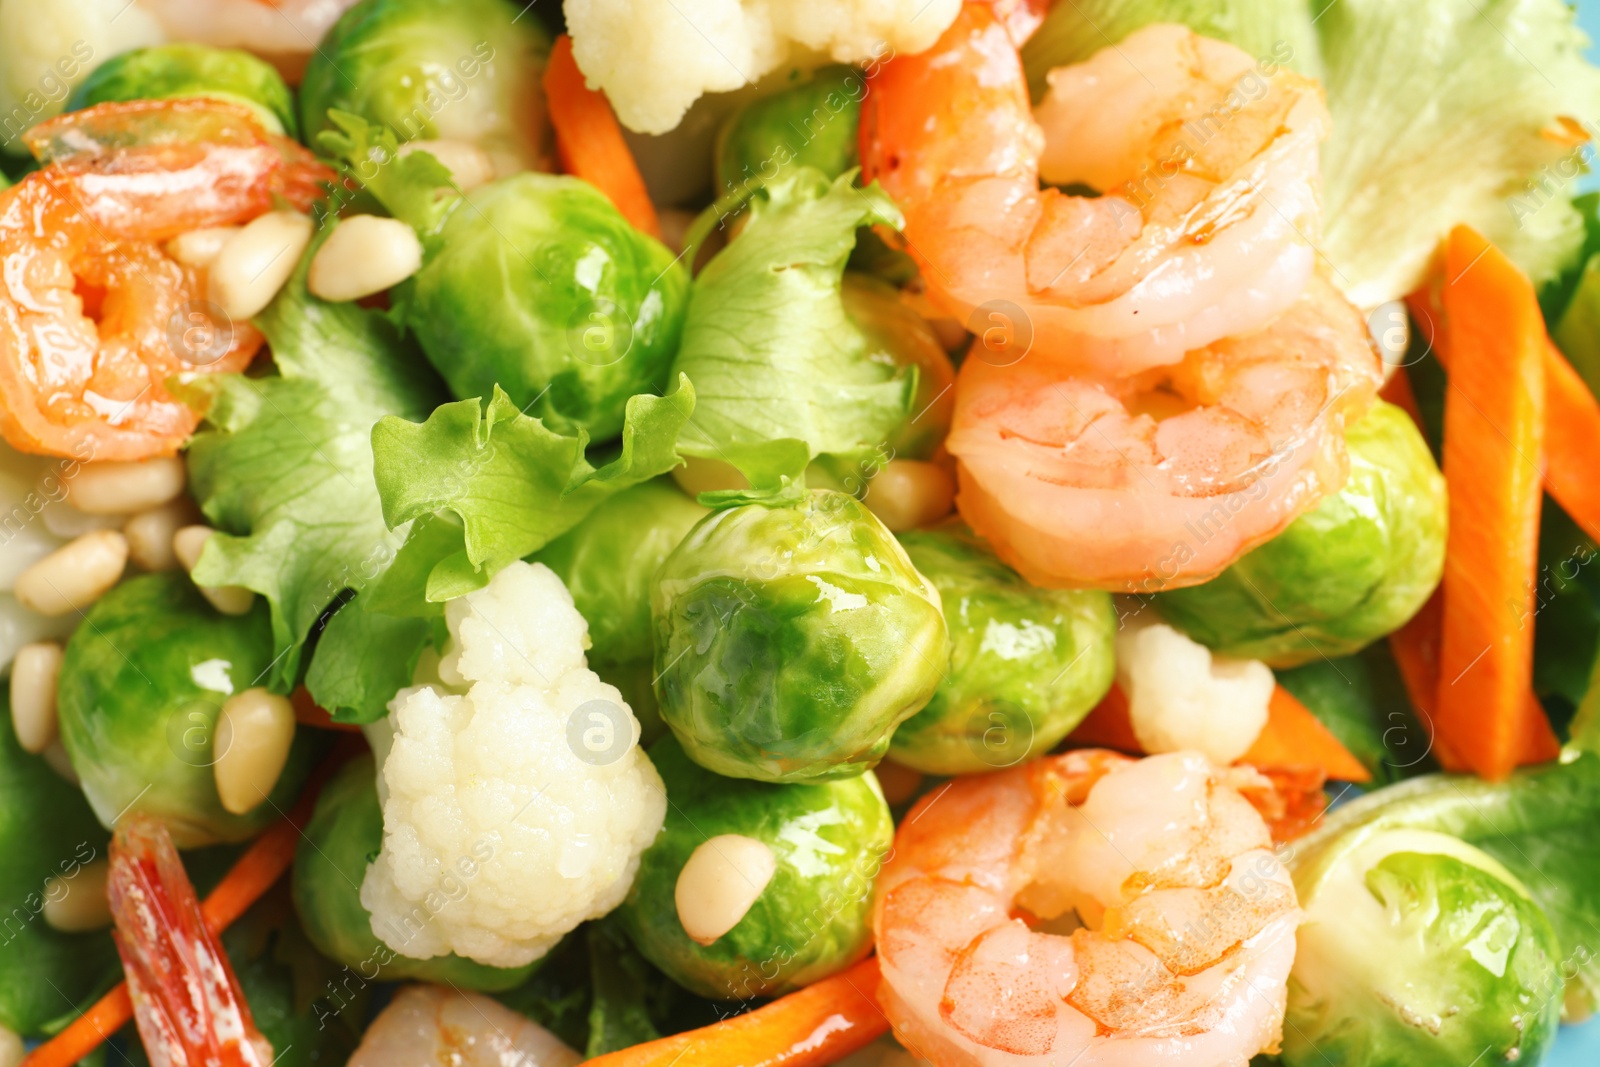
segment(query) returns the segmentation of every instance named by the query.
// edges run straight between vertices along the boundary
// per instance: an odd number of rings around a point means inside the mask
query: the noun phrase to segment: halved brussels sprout
[[[94,605],[67,643],[57,692],[61,735],[94,813],[107,826],[131,809],[161,818],[181,849],[248,839],[277,818],[294,801],[306,777],[317,740],[308,730],[298,730],[287,763],[267,801],[241,816],[223,808],[214,780],[216,722],[229,695],[260,685],[272,661],[273,642],[266,604],[260,601],[244,616],[224,616],[212,609],[182,572],[170,572],[137,577],[114,588]]]
[[[54,1020],[70,1018],[119,972],[115,948],[107,931],[66,935],[52,928],[43,917],[45,905],[80,889],[75,882],[86,864],[105,860],[108,837],[81,794],[42,759],[21,749],[10,726],[11,712],[6,687],[0,685],[0,902],[0,1026],[26,1037],[38,1036]]]
[[[415,139],[449,139],[472,143],[487,153],[499,176],[538,167],[544,156],[545,126],[541,77],[551,42],[536,17],[522,17],[522,5],[503,0],[363,0],[345,12],[312,54],[300,87],[302,125],[310,144],[321,130],[330,129],[329,109],[344,110],[391,130],[402,144]],[[524,246],[532,255],[538,244]]]
[[[861,102],[867,90],[866,74],[852,66],[834,63],[809,71],[795,69],[789,73],[790,84],[775,93],[750,102],[729,116],[719,132],[715,152],[717,190],[727,191],[748,182],[772,181],[788,168],[801,165],[813,167],[834,179],[856,165]]]
[[[67,111],[77,110],[101,103],[191,97],[210,97],[244,105],[259,117],[268,130],[294,137],[298,135],[293,97],[276,68],[246,51],[182,42],[137,49],[117,55],[99,65],[68,99]]]
[[[1345,487],[1299,518],[1275,538],[1247,554],[1211,582],[1156,595],[1161,614],[1200,643],[1234,657],[1259,659],[1279,668],[1351,654],[1406,623],[1438,585],[1443,566],[1448,508],[1444,481],[1419,431],[1405,411],[1380,401],[1346,433],[1351,472]]]
[[[382,846],[383,824],[373,755],[364,754],[351,760],[325,787],[298,846],[292,873],[292,895],[304,932],[320,952],[359,973],[367,981],[417,980],[445,983],[492,993],[516,987],[539,966],[540,960],[518,968],[494,968],[454,955],[422,959],[406,957],[379,940],[371,928],[372,917],[358,897],[368,864]],[[419,908],[418,922],[429,921]]]
[[[642,857],[639,873],[617,917],[642,954],[674,980],[696,994],[721,1001],[779,995],[840,971],[866,954],[871,938],[869,923],[874,879],[892,846],[894,821],[873,774],[824,783],[774,784],[724,779],[692,763],[675,738],[666,737],[650,748],[649,756],[661,775],[670,802],[663,830]],[[773,854],[774,872],[748,909],[728,931],[709,944],[696,943],[683,928],[675,901],[679,877],[694,851],[711,838],[731,834],[762,842]]]
[[[981,541],[960,527],[900,533],[899,539],[915,567],[939,589],[953,649],[947,673],[929,703],[896,729],[889,752],[895,761],[928,773],[947,775],[980,772],[1013,765],[1055,747],[1093,708],[1113,683],[1117,618],[1110,595],[1104,592],[1048,590],[1034,587],[1000,561]]]
[[[588,623],[591,645],[587,659],[591,667],[647,660],[651,657],[650,591],[656,570],[695,524],[709,512],[676,487],[670,478],[659,478],[622,491],[601,504],[577,526],[530,558],[548,565],[566,585],[579,612]]]
[[[1564,993],[1560,946],[1549,920],[1513,873],[1484,852],[1447,834],[1419,829],[1384,829],[1348,834],[1295,873],[1297,888],[1306,915],[1289,984],[1283,1056],[1286,1067],[1347,1063],[1373,1067],[1415,1067],[1420,1064],[1538,1063],[1555,1036]]]
[[[525,413],[540,417],[551,430],[570,435],[583,428],[598,443],[621,432],[625,403],[634,393],[664,393],[683,320],[688,288],[688,274],[663,244],[635,230],[597,188],[578,179],[529,173],[498,181],[473,191],[448,218],[424,267],[401,288],[405,321],[457,398],[490,397],[497,383]]]
[[[883,759],[895,727],[926,704],[940,681],[948,656],[948,638],[937,591],[918,573],[890,532],[859,501],[841,492],[813,489],[792,507],[748,504],[713,513],[695,527],[662,566],[652,598],[658,697],[663,718],[694,761],[720,774],[773,782],[856,775]]]

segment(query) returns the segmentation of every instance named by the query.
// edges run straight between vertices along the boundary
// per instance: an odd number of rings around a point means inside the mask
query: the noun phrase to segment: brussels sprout
[[[1283,1052],[1286,1067],[1344,1063],[1374,1067],[1517,1062],[1538,1063],[1556,1034],[1564,991],[1560,947],[1549,920],[1516,877],[1487,853],[1446,834],[1428,830],[1395,829],[1345,835],[1296,872],[1295,881],[1306,915],[1290,980]]]
[[[677,488],[669,478],[659,478],[622,491],[600,505],[576,527],[538,552],[532,559],[547,565],[561,578],[589,626],[591,645],[588,657],[590,667],[646,660],[651,657],[650,590],[656,570],[694,525],[707,514],[707,510]]]
[[[1444,480],[1414,423],[1403,410],[1380,401],[1347,435],[1351,472],[1344,489],[1297,519],[1282,534],[1244,556],[1215,579],[1199,586],[1157,594],[1161,614],[1196,640],[1228,655],[1262,660],[1275,667],[1290,667],[1317,659],[1351,654],[1405,624],[1437,586],[1443,567],[1447,514]]]
[[[670,803],[664,829],[642,857],[639,873],[617,917],[642,954],[674,980],[700,996],[723,1000],[778,995],[835,973],[864,956],[870,942],[869,919],[874,879],[893,842],[893,820],[875,777],[870,773],[839,781],[799,784],[772,784],[724,779],[692,763],[675,738],[666,737],[648,752],[663,780]],[[684,930],[674,903],[679,876],[692,853],[708,839],[731,833],[765,843],[775,860],[775,873],[737,924],[707,946],[696,942]]]
[[[291,92],[275,68],[248,52],[185,42],[142,48],[117,55],[98,66],[70,96],[66,110],[79,110],[99,103],[203,96],[245,105],[273,132],[299,135]]]
[[[260,831],[292,803],[307,775],[316,741],[309,731],[299,730],[282,774],[267,801],[242,816],[225,810],[215,787],[213,739],[222,703],[229,695],[257,685],[271,664],[273,642],[266,605],[260,602],[243,616],[222,616],[205,601],[184,574],[170,572],[139,577],[122,583],[96,603],[67,643],[57,692],[61,735],[91,806],[106,827],[127,810],[138,810],[163,819],[177,845],[183,848],[243,840]]]
[[[1000,561],[982,542],[959,527],[900,533],[899,539],[915,567],[939,589],[952,644],[949,668],[929,704],[896,728],[889,754],[897,762],[931,774],[955,775],[1011,766],[1053,748],[1086,716],[1110,687],[1114,676],[1114,638],[1118,621],[1110,595],[1099,591],[1064,591],[1035,588]]]
[[[51,1022],[73,1014],[118,972],[115,949],[108,933],[63,934],[48,925],[42,915],[47,893],[70,892],[84,864],[105,859],[108,837],[81,794],[41,759],[21,749],[10,726],[9,698],[0,686],[0,903],[0,1026],[25,1036],[37,1036]],[[59,879],[47,888],[47,879]]]
[[[834,63],[809,72],[796,69],[789,73],[790,84],[772,95],[752,101],[729,116],[719,132],[715,151],[717,189],[728,190],[746,183],[774,180],[786,168],[803,165],[813,167],[834,179],[856,165],[861,102],[866,92],[866,75],[855,67]]]
[[[310,142],[329,126],[329,109],[348,111],[392,130],[401,143],[416,139],[450,139],[473,143],[486,152],[501,175],[536,167],[543,156],[544,124],[540,79],[549,49],[549,38],[536,19],[519,17],[521,5],[502,0],[363,0],[344,13],[311,56],[300,89],[302,125]],[[520,245],[532,253],[537,244]]]
[[[292,873],[293,900],[305,933],[319,951],[372,981],[411,980],[439,982],[490,992],[512,989],[526,979],[542,961],[507,969],[491,967],[452,954],[424,960],[405,957],[378,940],[371,927],[371,915],[360,903],[359,892],[368,864],[382,846],[383,824],[373,756],[364,754],[351,760],[325,787],[298,846]]]
[[[714,513],[700,522],[663,564],[651,599],[661,715],[693,760],[721,774],[773,782],[856,775],[884,757],[894,728],[930,700],[948,660],[947,634],[937,591],[917,572],[890,532],[857,500],[837,491],[813,490],[789,508],[747,504]]]
[[[845,274],[842,295],[846,312],[870,344],[867,359],[876,362],[917,368],[917,389],[905,421],[889,438],[888,445],[893,457],[928,460],[943,443],[953,417],[955,370],[928,321],[906,304],[894,287],[866,275],[852,271]]]
[[[636,231],[595,187],[578,179],[523,173],[476,190],[451,215],[439,237],[439,249],[403,288],[406,321],[457,398],[489,397],[497,383],[525,413],[541,417],[549,428],[568,436],[584,428],[596,442],[620,433],[627,399],[638,392],[663,393],[682,324],[688,288],[687,273],[663,244]]]

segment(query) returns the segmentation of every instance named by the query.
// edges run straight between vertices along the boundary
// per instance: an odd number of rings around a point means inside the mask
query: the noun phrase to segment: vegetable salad
[[[1600,1004],[1600,472],[1600,196],[1582,194],[1600,88],[1572,11],[1559,0],[841,0],[819,4],[586,0],[0,0],[0,872],[0,1067],[103,1063],[724,1067],[1116,1065],[1539,1064]]]

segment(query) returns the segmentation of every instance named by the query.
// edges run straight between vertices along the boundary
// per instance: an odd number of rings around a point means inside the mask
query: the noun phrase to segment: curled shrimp
[[[1258,786],[1252,771],[1218,768],[1196,753],[1174,753],[1134,761],[1105,751],[1079,750],[992,775],[958,780],[924,798],[901,825],[892,859],[879,877],[875,921],[883,983],[878,994],[900,1042],[940,1067],[1035,1064],[1113,1067],[1169,1063],[1195,1067],[1243,1067],[1255,1053],[1278,1047],[1299,912],[1292,881],[1272,850],[1266,825],[1236,786]]]
[[[1312,274],[1318,209],[1318,147],[1330,123],[1316,82],[1173,24],[1146,27],[1084,63],[1052,71],[1047,98],[1032,112],[1018,49],[988,6],[970,2],[936,45],[925,53],[895,58],[874,75],[863,103],[860,145],[865,178],[877,178],[905,212],[904,238],[937,307],[969,323],[999,322],[1014,335],[1005,342],[1097,375],[1121,375],[1180,360],[1187,351],[1265,326],[1297,300]],[[1053,184],[1088,184],[1105,195],[1078,196],[1039,186],[1041,178]]]
[[[438,986],[424,985],[404,987],[366,1030],[361,1043],[348,1062],[348,1067],[572,1067],[583,1058],[544,1028],[486,996]]]
[[[1330,284],[1315,274],[1301,297],[1267,329],[1192,351],[1177,365],[1118,380],[1063,375],[1044,360],[997,365],[979,348],[962,365],[948,449],[958,460],[960,513],[1010,565],[1039,586],[1090,586],[1141,594],[1206,581],[1344,483],[1347,472],[1343,425],[1366,409],[1380,381],[1380,363],[1361,317]]]
[[[43,123],[26,134],[29,146],[45,165],[0,195],[0,435],[17,450],[100,460],[129,460],[174,453],[193,431],[199,416],[168,389],[178,375],[238,371],[247,366],[263,339],[248,323],[222,323],[206,301],[205,272],[170,259],[158,242],[190,230],[247,221],[283,202],[305,209],[332,173],[292,141],[266,133],[242,107],[205,99],[105,104]],[[197,340],[191,332],[198,326],[209,332]]]
[[[123,963],[138,1032],[153,1067],[266,1067],[275,1061],[272,1046],[254,1025],[250,1007],[215,933],[206,926],[196,894],[164,824],[149,816],[133,814],[120,822],[111,842],[107,891],[115,925],[114,940]]]
[[[137,6],[155,18],[172,39],[198,42],[220,47],[242,48],[272,58],[290,74],[295,74],[331,26],[357,0],[136,0]]]

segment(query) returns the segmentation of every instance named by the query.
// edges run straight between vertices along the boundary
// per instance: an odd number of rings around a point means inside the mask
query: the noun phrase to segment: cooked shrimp
[[[224,47],[243,48],[278,60],[308,57],[331,26],[357,0],[136,0],[138,7],[156,19],[171,38]]]
[[[174,453],[193,430],[199,416],[167,390],[169,380],[180,374],[242,371],[262,342],[249,323],[209,322],[204,274],[170,259],[157,242],[189,230],[246,221],[285,200],[305,207],[328,171],[297,145],[265,133],[243,108],[212,101],[192,100],[102,105],[40,124],[26,138],[45,166],[0,195],[0,436],[20,451],[106,460],[129,460]],[[213,332],[195,340],[193,329]]]
[[[941,1067],[1023,1064],[1111,1067],[1173,1063],[1193,1067],[1243,1067],[1257,1052],[1277,1050],[1299,915],[1293,883],[1273,852],[1265,823],[1235,786],[1255,786],[1254,772],[1217,768],[1196,753],[1176,753],[1133,761],[1104,751],[1077,751],[992,775],[962,779],[925,797],[901,825],[892,859],[879,877],[876,928],[883,984],[878,995],[902,1044]]]
[[[1029,359],[1003,366],[969,355],[958,376],[957,402],[947,448],[959,461],[959,511],[1010,565],[1040,586],[1088,586],[1143,593],[1205,581],[1341,485],[1347,473],[1343,426],[1364,411],[1380,381],[1380,363],[1360,316],[1328,282],[1315,275],[1301,298],[1268,329],[1191,352],[1175,367],[1154,369],[1134,378],[1105,380],[1063,375],[1047,362]]]
[[[1119,375],[1180,361],[1189,350],[1263,327],[1297,300],[1312,275],[1318,210],[1318,146],[1329,124],[1317,84],[1285,69],[1266,70],[1238,48],[1172,25],[1149,26],[1083,63],[1051,72],[1051,90],[1034,114],[1017,49],[987,6],[970,2],[933,50],[896,58],[874,76],[864,103],[860,140],[864,174],[878,178],[905,212],[904,236],[937,305],[964,322],[996,323],[1031,338],[1031,351],[1096,375]],[[1038,184],[1089,183],[1103,196],[1073,196]]]
[[[546,1029],[486,996],[432,985],[404,987],[370,1025],[347,1067],[571,1067],[583,1058]]]

